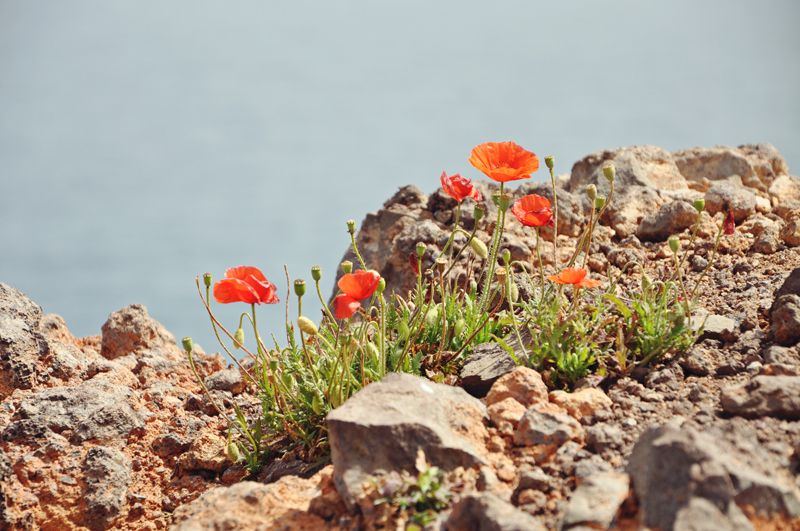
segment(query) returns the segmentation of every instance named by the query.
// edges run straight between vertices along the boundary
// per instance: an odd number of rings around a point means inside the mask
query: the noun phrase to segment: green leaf
[[[614,303],[617,307],[620,313],[627,319],[629,319],[631,315],[631,312],[623,302],[613,294],[607,294],[603,297]]]

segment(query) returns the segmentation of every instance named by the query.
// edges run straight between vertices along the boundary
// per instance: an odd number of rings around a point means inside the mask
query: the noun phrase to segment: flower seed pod
[[[512,283],[510,289],[510,291],[511,301],[515,303],[519,300],[519,289],[516,283]]]
[[[545,162],[548,169],[553,169],[554,167],[554,157],[552,156],[549,156],[545,157]]]
[[[237,444],[232,441],[228,443],[227,450],[227,456],[230,461],[234,463],[238,462],[240,457],[239,450]]]
[[[470,240],[470,245],[472,249],[479,257],[483,259],[487,259],[489,255],[487,246],[479,239],[474,238]]]
[[[355,221],[353,220],[348,220],[347,223],[348,232],[352,235],[355,233]]]
[[[457,320],[454,326],[454,330],[453,331],[454,337],[460,337],[464,331],[466,325],[465,320],[462,318]]]
[[[597,196],[597,189],[595,185],[594,184],[590,184],[586,186],[585,191],[588,198],[593,202]]]
[[[594,201],[595,207],[597,211],[602,210],[605,205],[606,201],[606,197],[604,196],[597,196]]]
[[[500,195],[501,195],[499,191],[495,191],[492,196],[492,200],[495,205],[499,207],[499,201]]]
[[[668,240],[669,245],[670,249],[673,253],[677,253],[679,251],[680,247],[680,242],[677,236],[671,236]]]
[[[485,212],[485,208],[484,206],[480,204],[476,204],[473,211],[473,215],[476,223],[484,216]]]
[[[305,281],[301,279],[297,279],[294,283],[294,289],[296,296],[301,297],[305,294],[306,286],[306,285]]]
[[[301,331],[312,336],[317,336],[318,330],[315,324],[308,318],[304,316],[300,316],[298,319],[298,325]]]
[[[268,364],[270,371],[274,373],[276,372],[278,367],[278,363],[277,360],[269,360]]]
[[[499,196],[498,203],[498,207],[500,211],[505,212],[510,208],[511,204],[511,196],[504,194]]]
[[[341,263],[341,267],[344,274],[348,274],[352,273],[353,265],[351,261],[344,261]]]
[[[416,249],[415,250],[418,257],[421,258],[423,257],[426,250],[426,244],[419,241],[416,245]]]
[[[319,415],[321,414],[323,410],[322,406],[322,402],[317,394],[315,394],[312,399],[312,410],[313,410],[315,414]]]
[[[203,280],[204,284],[206,287],[210,287],[212,282],[212,275],[209,273],[205,273],[203,276]]]
[[[445,270],[447,263],[447,259],[443,257],[439,257],[438,259],[437,257],[436,263],[437,271],[441,274],[443,274]]]
[[[694,200],[694,206],[695,208],[698,212],[699,213],[703,211],[705,207],[705,201],[703,198],[699,198]]]
[[[321,280],[321,267],[319,266],[313,266],[311,270],[312,277],[314,281],[318,281],[317,282]]]
[[[378,285],[376,289],[377,293],[382,293],[385,291],[386,285],[385,279],[382,276],[379,281]]]
[[[609,182],[613,182],[615,178],[615,167],[612,165],[607,165],[603,167],[603,173],[605,177]]]
[[[238,328],[234,334],[234,348],[237,349],[241,348],[244,344],[245,336],[243,328]]]
[[[503,261],[506,265],[510,262],[511,256],[511,252],[507,249],[503,249],[501,253],[501,257]]]
[[[426,328],[434,327],[438,322],[439,318],[438,311],[438,307],[434,306],[427,312],[424,318],[424,323]]]
[[[497,268],[495,272],[497,279],[498,283],[505,285],[507,275],[507,271],[506,268],[501,266]]]
[[[191,337],[184,337],[182,340],[182,345],[186,352],[191,353],[193,349],[193,342]]]

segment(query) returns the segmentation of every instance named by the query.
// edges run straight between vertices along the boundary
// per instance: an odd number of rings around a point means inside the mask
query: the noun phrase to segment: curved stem
[[[452,243],[457,229],[460,216],[461,202],[458,202],[453,230],[445,246],[441,251],[440,256],[444,256],[447,251],[450,247]]]
[[[558,238],[558,206],[557,191],[555,182],[554,173],[552,168],[549,169],[550,174],[552,187],[553,191],[553,207],[554,216],[553,214],[554,230],[554,267],[557,274],[558,271],[557,242]]]
[[[357,246],[355,238],[355,233],[350,234],[351,238],[351,242],[354,253],[362,267],[366,272],[367,268],[357,248]]]
[[[497,254],[502,240],[502,234],[504,229],[505,213],[502,209],[498,209],[498,213],[495,230],[495,235],[490,253],[489,261],[484,291],[482,295],[481,302],[479,309],[482,314],[489,302],[488,296],[496,265]],[[504,183],[501,182],[500,192],[501,198],[504,191]]]

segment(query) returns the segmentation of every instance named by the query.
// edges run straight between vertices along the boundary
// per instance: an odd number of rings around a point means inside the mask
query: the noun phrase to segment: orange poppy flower
[[[469,161],[473,166],[485,174],[491,179],[500,182],[505,182],[529,178],[532,173],[539,169],[539,160],[536,155],[522,148],[513,142],[504,142],[500,143],[488,142],[473,148]]]
[[[523,197],[516,201],[510,210],[522,224],[529,227],[554,226],[552,209],[548,199],[539,195],[531,194]]]
[[[585,277],[587,276],[587,270],[580,268],[566,268],[557,276],[547,276],[548,279],[559,284],[571,284],[579,288],[591,288],[600,286],[603,282]]]
[[[351,299],[362,300],[372,296],[380,281],[380,275],[375,271],[369,271],[359,270],[354,273],[345,274],[337,283],[338,287]]]
[[[353,298],[345,294],[340,294],[334,299],[333,304],[334,315],[336,319],[347,319],[354,315],[360,307],[360,301]]]
[[[448,177],[444,171],[441,176],[441,183],[444,191],[459,203],[466,197],[470,197],[477,201],[482,201],[483,199],[481,194],[472,184],[471,180],[465,178],[457,174]]]
[[[213,288],[215,300],[219,303],[243,302],[251,304],[274,304],[280,301],[276,294],[276,286],[267,280],[260,270],[251,266],[239,266],[239,267],[227,269],[225,273],[225,278],[215,283]]]

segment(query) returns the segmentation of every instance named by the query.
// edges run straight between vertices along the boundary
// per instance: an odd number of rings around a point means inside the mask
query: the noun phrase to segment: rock
[[[574,194],[582,194],[586,185],[595,184],[600,195],[608,195],[610,185],[603,175],[602,168],[608,164],[613,164],[616,170],[615,187],[617,193],[628,189],[632,186],[639,186],[652,189],[677,190],[688,188],[686,182],[669,151],[653,146],[646,145],[619,148],[591,153],[573,165],[568,191]]]
[[[585,427],[586,435],[586,440],[587,446],[595,450],[596,452],[601,453],[608,449],[617,448],[623,444],[624,433],[618,425],[606,423],[599,423],[594,425]]]
[[[133,304],[111,314],[108,320],[102,327],[101,355],[110,360],[133,353],[140,350],[147,350],[159,345],[162,341],[154,321],[150,319],[144,304]]]
[[[227,369],[214,373],[205,380],[206,387],[210,390],[221,390],[228,391],[235,395],[241,394],[246,389],[246,384],[238,369]]]
[[[509,397],[513,398],[527,408],[535,404],[548,401],[548,390],[542,379],[540,374],[534,370],[523,366],[518,366],[511,372],[503,376],[494,383],[486,398],[486,403],[488,407]]]
[[[151,444],[151,448],[154,453],[161,457],[168,457],[179,454],[189,449],[191,445],[191,441],[184,438],[174,432],[172,433],[162,434],[155,438]]]
[[[788,294],[777,298],[774,302],[770,314],[770,318],[771,326],[770,330],[775,340],[782,345],[790,346],[796,344],[800,339],[800,296],[792,294]]]
[[[773,254],[781,249],[782,241],[781,235],[777,228],[770,227],[761,232],[755,239],[752,245],[752,251],[758,253],[768,255]]]
[[[409,374],[391,373],[380,382],[368,385],[327,416],[332,461],[334,465],[337,490],[350,505],[362,491],[362,484],[368,475],[383,471],[413,470],[418,448],[422,450],[430,463],[445,470],[484,464],[485,444],[488,434],[484,426],[485,406],[462,389],[434,383]]]
[[[614,522],[619,508],[628,496],[630,484],[628,475],[610,472],[592,474],[584,479],[573,493],[562,521],[563,529],[568,529],[576,525],[583,524],[593,529],[609,529]]]
[[[76,341],[75,337],[70,333],[63,318],[61,316],[54,314],[45,314],[42,318],[39,324],[39,331],[49,339],[56,340],[69,345],[74,345]]]
[[[667,204],[661,207],[658,211],[646,216],[639,225],[636,232],[637,237],[641,240],[646,241],[665,241],[669,236],[677,234],[688,228],[692,227],[697,221],[698,213],[692,204],[679,200]]]
[[[585,226],[588,222],[588,204],[580,197],[563,189],[557,189],[558,207],[558,228],[559,234],[574,237],[580,236]],[[535,182],[527,181],[516,189],[513,196],[515,200],[527,195],[534,194],[547,198],[553,207],[554,203],[552,183],[548,182]],[[543,227],[540,233],[543,238],[549,241],[553,241],[553,229],[549,227]]]
[[[227,442],[225,438],[210,432],[205,432],[193,441],[188,452],[182,455],[178,458],[177,465],[185,471],[206,470],[217,472],[221,472],[231,464],[227,457]]]
[[[39,331],[39,326],[42,315],[41,308],[16,289],[0,282],[0,400],[11,394],[14,389],[30,389],[36,382],[35,368],[39,359],[47,353],[47,341]]]
[[[724,517],[715,529],[740,529],[741,518],[735,507],[736,503],[753,502],[754,510],[768,513],[783,512],[790,517],[800,514],[800,503],[787,477],[780,480],[764,476],[745,465],[741,456],[728,455],[711,437],[684,424],[684,419],[678,417],[664,425],[650,427],[641,435],[630,456],[627,471],[631,476],[640,511],[639,516],[646,526],[663,529],[678,529],[677,524],[686,525],[687,514],[698,514],[694,509],[698,504],[705,508],[708,502]],[[770,493],[756,496],[755,493]]]
[[[528,409],[522,417],[514,434],[514,441],[515,445],[536,447],[545,455],[553,455],[561,445],[569,441],[575,441],[582,444],[584,439],[584,433],[580,425],[574,418],[568,415],[543,409],[537,406],[533,406]]]
[[[800,296],[800,267],[799,267],[792,270],[780,287],[775,291],[774,296],[776,302],[781,296],[791,294]],[[773,311],[770,308],[770,313]]]
[[[723,180],[733,175],[739,175],[746,186],[764,191],[768,189],[775,177],[788,172],[788,167],[785,160],[771,144],[765,143],[756,145],[748,144],[735,148],[724,146],[719,146],[712,148],[699,147],[681,150],[672,154],[681,174],[689,181],[702,182],[703,178],[713,181]]]
[[[716,505],[704,498],[696,497],[690,500],[687,505],[678,511],[673,530],[678,531],[754,531],[753,526],[735,504],[728,504],[727,513],[723,513]]]
[[[509,503],[490,493],[486,492],[479,495],[468,495],[461,498],[454,506],[450,515],[444,524],[443,529],[447,531],[544,531],[544,527],[538,519],[524,512],[519,510]]]
[[[789,199],[786,199],[780,202],[774,210],[774,213],[779,217],[785,220],[788,220],[790,216],[796,212],[800,211],[800,198],[793,198]]]
[[[269,485],[248,481],[237,483],[229,487],[220,487],[209,490],[193,501],[177,508],[173,513],[172,531],[196,531],[204,529],[224,529],[228,531],[246,531],[258,529],[295,529],[299,530],[328,529],[329,525],[322,515],[332,518],[343,514],[344,510],[334,503],[338,500],[331,480],[332,470],[330,465],[310,479],[303,479],[296,476],[287,476]],[[333,496],[333,504],[320,503]]]
[[[787,246],[794,247],[800,247],[800,216],[794,216],[789,218],[785,225],[780,230],[779,237]]]
[[[635,234],[645,217],[659,209],[666,202],[657,189],[640,186],[629,186],[615,194],[601,217],[601,222],[606,224],[612,228],[620,238],[626,238]]]
[[[712,216],[719,212],[725,212],[726,206],[732,210],[736,221],[738,223],[743,221],[755,213],[755,195],[745,188],[736,186],[728,182],[723,182],[713,186],[705,193],[706,209]]]
[[[781,175],[775,179],[769,187],[769,195],[774,206],[777,206],[785,201],[796,200],[800,197],[800,178],[788,175]]]
[[[577,420],[579,420],[583,417],[592,417],[596,411],[606,409],[612,409],[613,403],[601,389],[593,388],[586,388],[576,392],[568,393],[561,391],[554,391],[549,394],[550,401],[567,410],[567,412]]]
[[[130,463],[126,457],[119,450],[102,446],[98,446],[89,450],[86,457],[84,467],[84,480],[86,484],[86,490],[82,498],[84,509],[82,524],[93,531],[108,530],[118,516],[125,502],[125,494],[131,482]]]
[[[725,341],[735,341],[734,334],[738,331],[738,327],[733,319],[718,315],[708,315],[705,319],[701,318],[692,320],[692,328],[696,330],[704,323],[704,328],[702,338],[721,339]]]
[[[512,435],[518,424],[527,409],[514,398],[508,397],[498,402],[494,403],[487,408],[488,415],[493,425],[497,428],[500,433],[507,435]]]
[[[465,361],[461,372],[462,386],[469,394],[478,398],[485,397],[493,384],[502,376],[513,371],[517,366],[512,357],[498,343],[483,343],[475,347],[472,353]]]
[[[95,411],[85,419],[75,428],[75,432],[71,439],[75,443],[80,444],[88,440],[93,440],[104,445],[115,445],[123,446],[131,433],[135,432],[140,434],[144,432],[145,423],[139,414],[135,412],[129,403],[124,401],[108,405]]]
[[[800,420],[800,377],[794,376],[756,376],[745,384],[723,390],[720,399],[720,404],[725,412],[734,415],[750,418],[769,416],[793,420]]]

